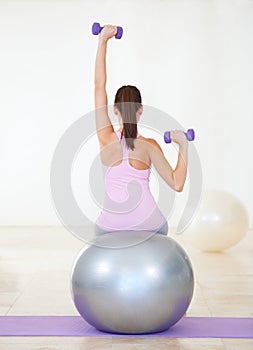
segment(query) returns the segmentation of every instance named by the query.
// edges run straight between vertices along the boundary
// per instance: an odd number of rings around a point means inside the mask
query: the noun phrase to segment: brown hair
[[[134,149],[134,141],[137,137],[137,121],[136,114],[138,110],[142,104],[142,100],[140,92],[135,86],[125,85],[119,88],[115,96],[114,104],[120,112],[122,118],[123,124],[123,130],[121,134],[121,140],[124,135],[128,148]]]

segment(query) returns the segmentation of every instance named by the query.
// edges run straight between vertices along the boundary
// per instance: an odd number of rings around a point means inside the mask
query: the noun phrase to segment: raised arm
[[[95,103],[96,125],[98,138],[101,146],[105,145],[109,138],[113,134],[114,130],[109,117],[108,112],[108,103],[106,89],[106,56],[107,44],[108,40],[114,36],[117,32],[117,26],[106,25],[102,30],[99,36],[98,45],[95,64]]]
[[[179,145],[178,158],[176,167],[173,169],[167,160],[161,148],[157,142],[153,139],[149,139],[150,148],[149,152],[151,161],[158,173],[169,186],[173,189],[178,192],[182,192],[185,182],[187,173],[188,157],[188,142],[185,135],[182,131],[171,131],[171,139]]]

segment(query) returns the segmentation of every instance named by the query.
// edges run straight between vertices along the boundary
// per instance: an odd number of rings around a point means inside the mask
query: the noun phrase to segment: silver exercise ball
[[[158,332],[166,330],[180,320],[185,313],[191,301],[194,287],[194,279],[192,267],[188,256],[181,246],[171,238],[163,235],[148,231],[120,231],[106,234],[95,238],[93,242],[83,248],[74,262],[72,273],[72,297],[77,310],[86,321],[99,330],[107,332],[127,334],[141,334]]]

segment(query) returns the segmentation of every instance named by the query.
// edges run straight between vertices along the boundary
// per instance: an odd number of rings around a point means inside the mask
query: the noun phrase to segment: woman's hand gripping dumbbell
[[[93,23],[92,29],[92,33],[93,35],[97,35],[101,32],[104,27],[101,27],[99,23],[95,22],[96,23]],[[121,27],[117,27],[117,32],[115,36],[116,39],[121,39],[121,38],[123,34],[123,28]]]
[[[195,133],[193,129],[188,129],[186,133],[184,133],[186,137],[187,140],[189,141],[193,141],[195,138]],[[173,136],[171,139],[171,133],[170,131],[166,131],[164,134],[164,139],[165,143],[171,143],[172,140],[173,142]]]

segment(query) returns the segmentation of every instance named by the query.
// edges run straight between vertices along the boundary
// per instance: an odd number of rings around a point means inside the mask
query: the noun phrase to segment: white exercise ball
[[[199,210],[196,216],[189,227],[185,232],[186,239],[195,247],[204,251],[222,251],[235,245],[246,235],[249,227],[249,216],[247,211],[241,200],[240,200],[235,196],[227,192],[219,190],[208,190],[203,195]]]

